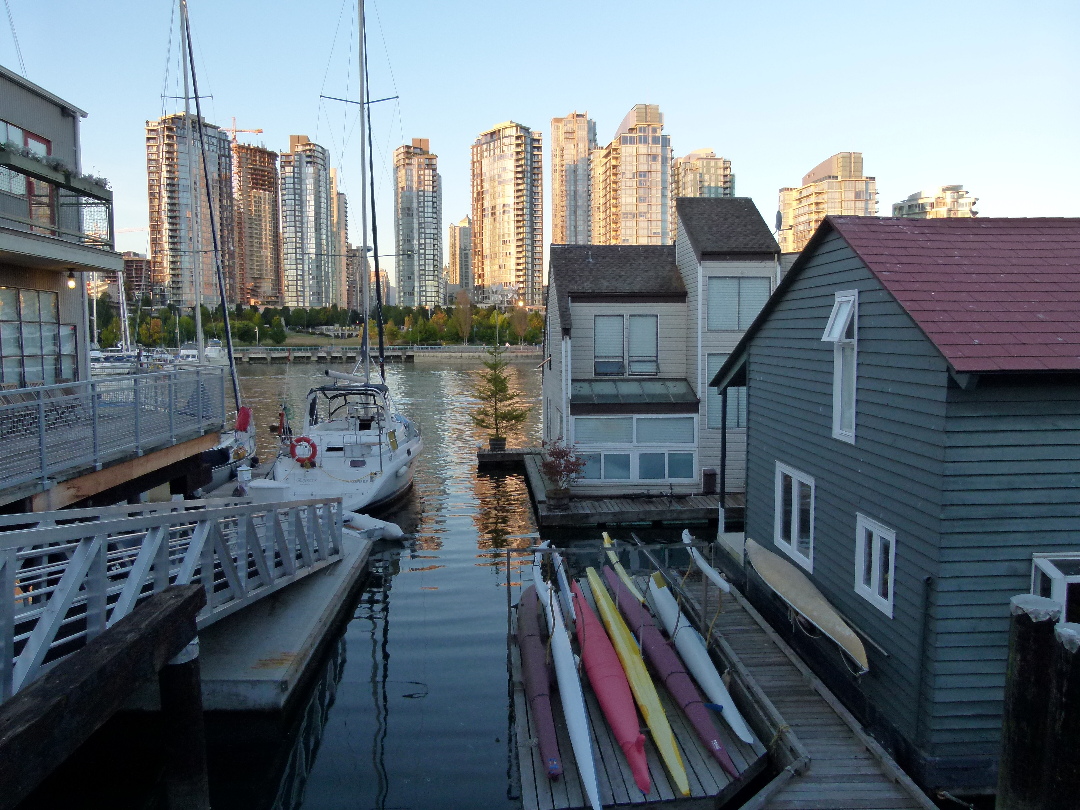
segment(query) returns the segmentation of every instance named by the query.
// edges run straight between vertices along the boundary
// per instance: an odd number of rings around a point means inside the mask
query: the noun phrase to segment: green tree
[[[509,364],[503,357],[505,350],[498,345],[494,345],[487,351],[489,359],[483,362],[485,370],[475,373],[478,381],[475,394],[480,403],[470,416],[478,427],[492,432],[490,438],[505,439],[503,431],[507,428],[522,423],[527,417],[531,407],[520,403],[518,393],[511,388],[507,371]]]
[[[472,303],[466,291],[460,289],[455,298],[455,306],[453,310],[453,321],[463,342],[468,345],[468,339],[472,329],[473,319],[473,314]]]

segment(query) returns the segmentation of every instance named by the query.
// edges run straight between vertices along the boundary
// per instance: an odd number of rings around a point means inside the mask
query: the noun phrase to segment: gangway
[[[246,501],[198,500],[0,516],[0,693],[0,703],[127,614],[143,599],[173,584],[203,584],[208,600],[196,619],[200,630],[293,582],[342,559],[342,514],[340,497],[269,504]]]

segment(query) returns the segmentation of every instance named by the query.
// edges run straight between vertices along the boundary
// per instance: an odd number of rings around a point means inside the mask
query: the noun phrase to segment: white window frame
[[[812,573],[813,565],[815,508],[815,485],[814,478],[777,460],[775,473],[774,492],[774,543],[803,568]],[[809,488],[810,493],[809,538],[809,554],[804,556],[799,549],[798,537],[802,527],[800,521],[799,499],[795,483]],[[785,476],[793,481],[792,504],[792,513],[790,517],[790,525],[794,539],[788,540],[783,537],[783,491]]]
[[[860,513],[857,513],[855,555],[855,591],[888,616],[893,617],[895,585],[896,537],[895,531]],[[881,576],[883,572],[882,558],[882,547],[883,541],[888,543],[889,555],[887,576],[888,590],[887,598],[881,595]],[[867,551],[866,544],[869,540],[870,545],[870,576],[866,577]]]
[[[833,343],[833,378],[832,437],[849,443],[855,444],[857,389],[858,321],[858,290],[848,290],[835,293],[834,305],[821,340]],[[850,373],[852,381],[850,393],[844,394],[844,383],[846,373]],[[850,425],[846,424],[845,415],[850,415]],[[850,325],[852,337],[846,336]],[[850,370],[845,359],[850,356]]]
[[[1060,621],[1066,621],[1068,588],[1069,585],[1080,585],[1080,574],[1068,575],[1059,570],[1055,564],[1057,560],[1080,561],[1080,552],[1059,552],[1055,553],[1039,553],[1033,554],[1033,558],[1030,593],[1041,596],[1036,588],[1036,576],[1041,573],[1051,580],[1051,593],[1050,598],[1059,604],[1061,611]]]

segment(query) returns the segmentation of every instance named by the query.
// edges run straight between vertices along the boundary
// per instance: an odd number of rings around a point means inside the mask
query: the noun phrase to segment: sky
[[[866,173],[877,178],[880,213],[919,189],[960,182],[977,198],[981,216],[1080,216],[1080,4],[1073,0],[1037,2],[805,2],[548,0],[542,3],[513,0],[366,0],[372,98],[399,97],[372,107],[381,253],[393,253],[392,151],[415,137],[428,138],[443,177],[443,228],[469,214],[469,154],[477,134],[510,119],[544,133],[545,229],[550,236],[550,120],[577,110],[595,119],[599,144],[607,144],[625,114],[637,103],[660,104],[675,155],[706,147],[732,161],[737,196],[750,196],[771,227],[780,187],[799,185],[803,174],[837,151],[862,151]],[[183,109],[180,84],[176,0],[5,0],[11,24],[0,16],[0,63],[89,113],[82,126],[83,170],[109,180],[114,191],[118,250],[148,250],[144,122]],[[264,132],[237,134],[241,141],[287,151],[289,134],[304,134],[328,148],[349,199],[350,242],[360,242],[358,106],[319,97],[358,98],[355,0],[189,0],[197,77],[208,121]]]

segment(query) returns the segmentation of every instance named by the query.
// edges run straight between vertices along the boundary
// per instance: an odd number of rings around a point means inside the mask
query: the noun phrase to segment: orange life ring
[[[291,440],[290,447],[290,454],[293,459],[301,463],[313,463],[317,455],[317,446],[311,438],[304,436]]]

